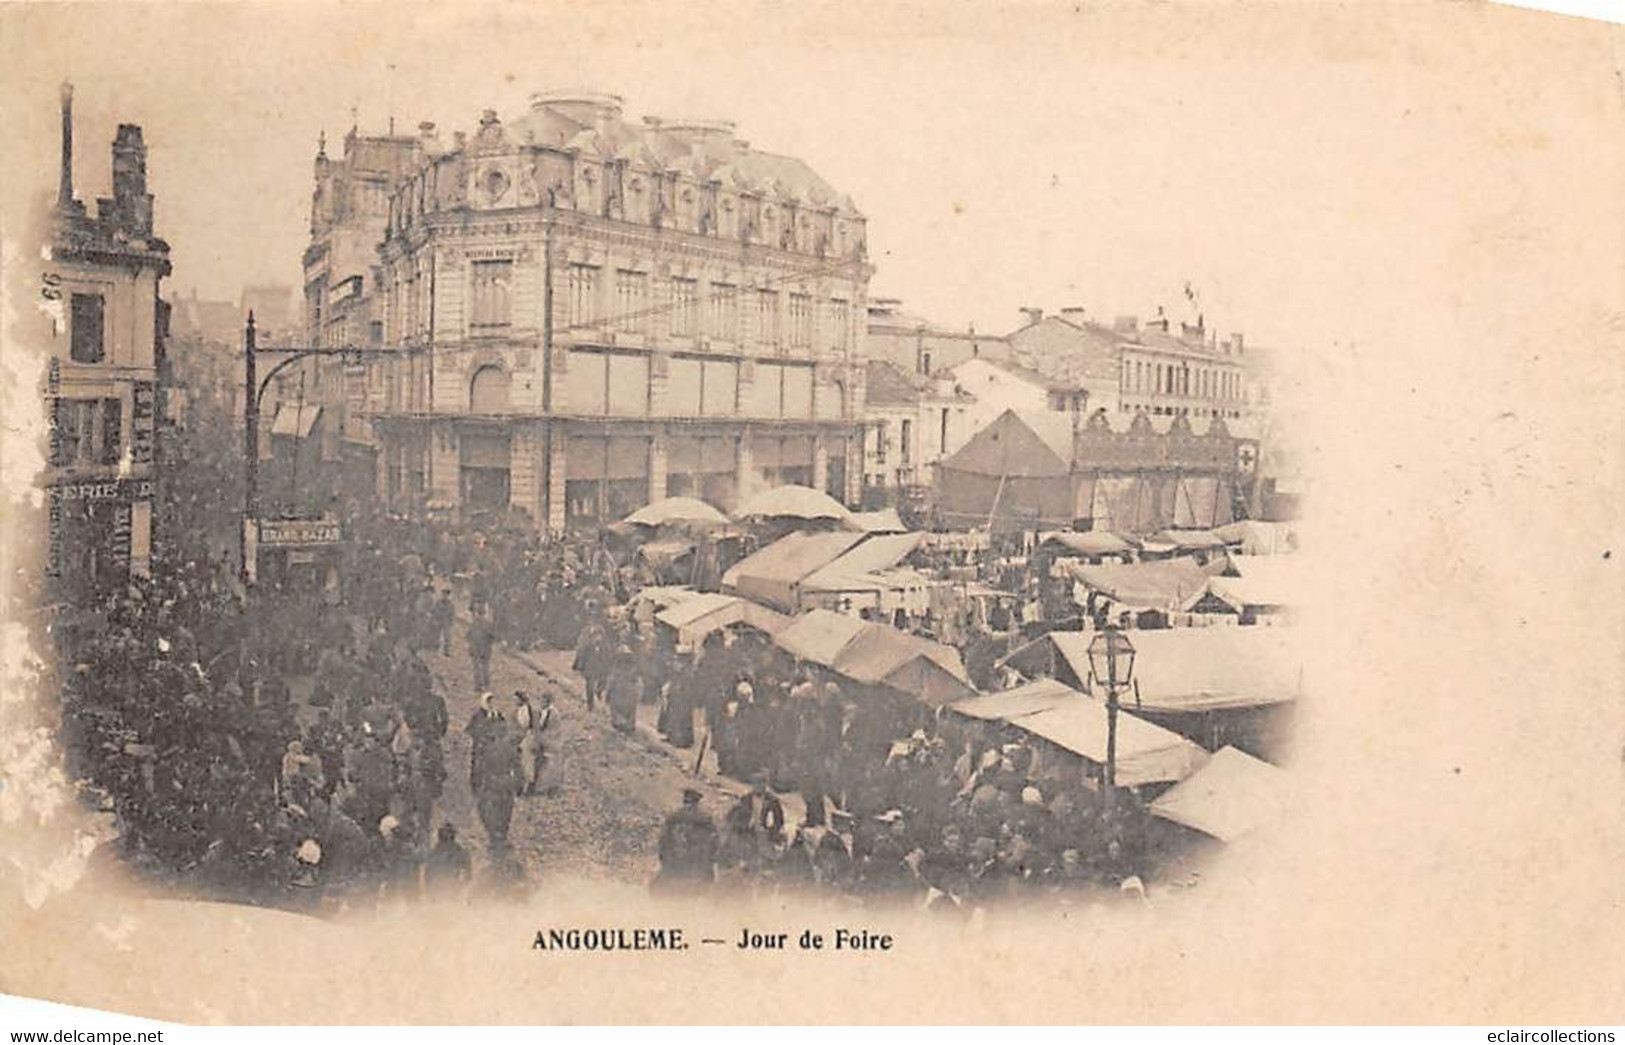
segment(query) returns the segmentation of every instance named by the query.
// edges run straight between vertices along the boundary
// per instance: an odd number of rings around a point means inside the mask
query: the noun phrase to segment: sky
[[[1389,318],[1415,310],[1405,288],[1423,283],[1444,237],[1422,237],[1390,253],[1395,228],[1419,230],[1436,221],[1436,186],[1475,176],[1486,129],[1474,114],[1523,108],[1521,134],[1550,135],[1549,120],[1520,101],[1517,79],[1487,75],[1470,85],[1426,48],[1355,32],[1351,9],[1299,7],[1290,19],[1261,5],[834,5],[338,5],[245,3],[232,5],[38,6],[15,18],[8,174],[47,193],[56,185],[56,83],[76,83],[76,185],[83,200],[107,191],[107,145],[118,121],[144,125],[158,230],[174,247],[169,293],[235,299],[246,282],[300,283],[316,139],[325,130],[334,152],[354,114],[364,133],[436,121],[443,133],[473,129],[486,106],[516,118],[533,90],[576,88],[620,93],[632,118],[650,114],[727,118],[757,147],[802,156],[869,216],[874,295],[900,297],[911,312],[996,334],[1016,327],[1020,308],[1082,306],[1099,316],[1204,313],[1211,328],[1282,348],[1346,345],[1387,333]],[[1461,44],[1486,50],[1486,65],[1514,57],[1491,31]]]

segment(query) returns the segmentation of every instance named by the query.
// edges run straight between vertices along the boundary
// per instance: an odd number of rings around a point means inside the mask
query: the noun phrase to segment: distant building
[[[1177,333],[1163,312],[1142,326],[1135,316],[1122,316],[1109,325],[1089,319],[1082,308],[1069,308],[1048,317],[1039,309],[1025,309],[1026,323],[1008,336],[1012,359],[1052,380],[1086,393],[1088,414],[1103,409],[1122,424],[1144,411],[1157,428],[1168,427],[1157,419],[1183,416],[1194,420],[1224,418],[1231,426],[1250,417],[1242,337],[1239,333],[1221,341],[1199,317],[1196,324],[1180,323]]]
[[[1121,317],[1108,326],[1089,319],[1081,308],[1069,308],[1049,317],[1038,309],[1024,309],[1026,323],[1008,336],[1009,359],[968,359],[951,369],[958,389],[976,400],[966,411],[971,440],[941,466],[935,492],[939,517],[949,525],[992,524],[1022,528],[1080,525],[1132,533],[1216,525],[1261,512],[1263,485],[1258,481],[1260,404],[1251,396],[1241,334],[1221,342],[1200,320],[1171,333],[1171,321],[1161,314],[1143,326],[1134,317]]]
[[[1051,376],[1033,368],[1008,360],[970,359],[952,368],[950,374],[956,388],[972,400],[967,412],[966,424],[971,434],[981,431],[1007,411],[1023,414],[1055,413],[1067,418],[1073,426],[1081,425],[1089,399],[1088,391],[1072,381]]]
[[[244,286],[237,309],[239,328],[235,341],[241,342],[241,325],[252,312],[256,319],[258,345],[262,347],[300,344],[305,331],[300,320],[295,289],[285,284],[258,284]]]
[[[801,160],[751,148],[725,121],[626,119],[615,96],[544,94],[512,125],[487,110],[473,134],[423,162],[394,192],[381,251],[383,342],[399,354],[379,367],[367,402],[382,448],[379,491],[392,503],[473,511],[518,508],[549,531],[603,525],[660,496],[686,494],[729,508],[756,489],[794,481],[855,502],[862,479],[863,343],[868,279],[863,215]]]
[[[130,576],[150,573],[159,421],[164,408],[162,390],[168,309],[159,296],[159,282],[170,273],[169,246],[153,232],[153,196],[147,191],[146,150],[140,126],[120,123],[112,147],[112,197],[98,199],[94,217],[74,195],[72,88],[64,84],[61,97],[62,145],[60,188],[42,290],[53,311],[48,383],[51,446],[46,475],[51,533],[47,570],[54,597],[77,601],[120,588]]]
[[[177,339],[192,339],[241,348],[244,313],[238,304],[230,301],[201,299],[194,286],[189,296],[175,297],[171,302],[171,335]]]
[[[892,500],[897,493],[930,486],[933,465],[958,450],[974,432],[971,421],[975,400],[956,388],[951,378],[930,378],[904,371],[889,360],[870,360],[866,366],[864,470],[867,502],[882,503]]]
[[[973,358],[1004,358],[1009,350],[1005,338],[976,333],[973,326],[963,331],[953,330],[903,310],[900,300],[892,298],[871,298],[867,312],[868,331],[866,350],[868,358],[887,361],[907,373],[930,376]]]
[[[327,155],[325,135],[319,140],[313,170],[309,243],[303,255],[303,314],[289,323],[299,332],[292,342],[302,346],[376,348],[383,344],[380,244],[385,237],[391,198],[404,179],[440,150],[433,124],[424,123],[417,136],[363,135],[354,127],[346,135],[337,159]],[[269,421],[267,446],[278,459],[276,470],[287,475],[280,487],[291,492],[294,510],[305,512],[320,511],[342,489],[370,491],[376,486],[378,442],[367,417],[369,384],[383,364],[334,356],[309,357],[286,370],[261,409]],[[271,341],[259,338],[261,345],[278,345],[273,324]],[[260,331],[267,329],[259,313],[255,314]]]

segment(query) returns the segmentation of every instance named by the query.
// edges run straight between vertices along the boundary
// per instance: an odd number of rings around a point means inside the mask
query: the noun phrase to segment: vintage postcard
[[[1567,1026],[1625,1021],[1621,555],[1625,269],[1625,28],[1477,3],[547,3],[12,3],[0,9],[4,114],[4,728],[0,735],[0,992],[189,1023],[1426,1023]]]

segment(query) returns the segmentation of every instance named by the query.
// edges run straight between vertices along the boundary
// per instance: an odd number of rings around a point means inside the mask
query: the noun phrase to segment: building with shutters
[[[862,482],[863,341],[868,279],[864,217],[802,160],[753,149],[725,122],[626,117],[619,97],[544,93],[511,125],[487,110],[474,132],[424,160],[393,192],[380,254],[382,340],[396,352],[373,367],[367,412],[380,441],[379,493],[392,503],[475,511],[518,507],[553,532],[616,521],[649,501],[673,494],[700,497],[726,510],[758,489],[791,482],[814,486],[854,504]]]
[[[45,476],[50,526],[47,571],[52,598],[78,602],[121,587],[130,576],[150,573],[159,422],[163,408],[161,382],[168,309],[159,296],[159,282],[170,273],[169,248],[153,231],[153,199],[146,186],[146,150],[140,126],[120,123],[112,147],[112,197],[99,198],[94,216],[74,197],[72,88],[64,85],[61,96],[62,150],[59,191],[41,292],[51,318],[47,387],[50,446]]]

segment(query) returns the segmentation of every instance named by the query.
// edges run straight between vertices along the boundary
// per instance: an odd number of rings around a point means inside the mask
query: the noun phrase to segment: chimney
[[[141,126],[131,124],[119,124],[112,147],[112,174],[114,207],[118,220],[127,231],[140,236],[151,235],[153,198],[147,191],[147,155]]]
[[[1136,315],[1119,315],[1115,317],[1113,327],[1115,332],[1123,334],[1137,334],[1139,329],[1139,321]]]
[[[61,121],[61,160],[58,207],[69,208],[73,202],[73,181],[72,172],[73,150],[73,119],[72,110],[73,88],[71,83],[64,82],[60,89]]]
[[[1044,311],[1042,307],[1023,307],[1019,310],[1024,317],[1026,326],[1035,325],[1043,319]]]
[[[1061,308],[1060,313],[1062,318],[1076,325],[1082,326],[1086,319],[1086,310],[1081,306],[1069,306]]]
[[[1170,324],[1163,308],[1159,305],[1156,317],[1148,321],[1146,325],[1148,329],[1155,328],[1159,330],[1164,334],[1168,333]]]
[[[1230,353],[1238,356],[1242,354],[1244,349],[1244,339],[1242,333],[1236,332],[1231,335],[1229,349]]]

